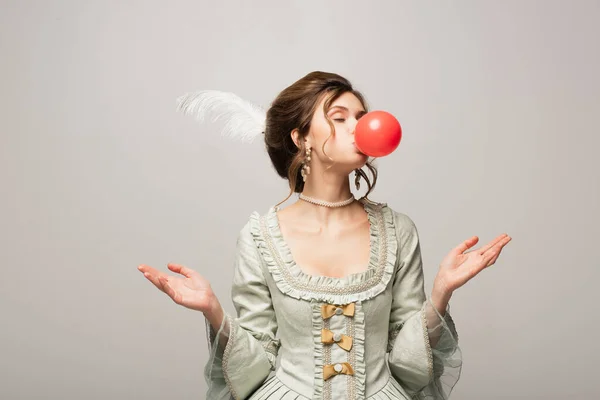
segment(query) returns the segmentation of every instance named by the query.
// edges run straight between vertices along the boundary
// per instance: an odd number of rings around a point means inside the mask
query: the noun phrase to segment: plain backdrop
[[[372,109],[388,110],[400,120],[405,134],[396,152],[377,161],[380,177],[372,198],[410,216],[419,228],[428,293],[439,263],[449,250],[473,234],[484,244],[505,231],[513,238],[495,265],[455,292],[450,304],[464,356],[463,372],[451,399],[591,399],[600,396],[596,374],[600,354],[598,298],[599,183],[600,49],[600,1],[468,1],[6,1],[0,1],[0,174],[1,180],[0,399],[203,399],[206,386],[202,374],[208,356],[203,314],[176,305],[144,278],[136,268],[141,262],[165,270],[168,262],[182,263],[208,278],[228,312],[234,312],[230,297],[235,237],[253,210],[262,213],[288,195],[287,183],[277,176],[260,141],[245,145],[219,137],[219,124],[200,124],[176,111],[176,97],[202,88],[230,91],[265,107],[284,88],[314,69],[340,73],[365,94]]]

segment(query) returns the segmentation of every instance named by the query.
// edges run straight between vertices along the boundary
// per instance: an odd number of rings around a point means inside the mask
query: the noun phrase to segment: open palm
[[[476,236],[469,238],[453,249],[448,254],[442,261],[437,275],[435,279],[435,284],[444,289],[447,293],[451,293],[458,288],[462,286],[484,269],[494,264],[503,248],[512,238],[506,234],[502,234],[497,237],[486,245],[480,248],[465,253],[465,251],[475,245],[480,239]]]
[[[159,289],[167,294],[176,303],[191,309],[203,312],[208,312],[213,305],[214,294],[209,282],[197,272],[184,266],[170,263],[167,267],[172,271],[181,274],[183,277],[169,275],[152,267],[143,264],[137,267],[144,275],[149,280]]]

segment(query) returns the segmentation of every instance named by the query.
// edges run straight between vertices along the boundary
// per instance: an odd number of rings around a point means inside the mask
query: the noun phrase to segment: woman
[[[376,182],[376,170],[354,144],[354,131],[357,121],[367,110],[363,96],[344,78],[336,74],[315,71],[280,92],[267,112],[264,136],[268,153],[278,174],[289,181],[290,195],[300,193],[298,201],[283,209],[276,205],[263,215],[253,212],[238,235],[232,293],[237,316],[227,315],[211,288],[210,283],[197,272],[184,266],[169,263],[168,269],[184,277],[172,276],[144,264],[138,267],[151,282],[180,305],[203,312],[206,319],[211,352],[205,371],[209,399],[410,399],[447,399],[460,374],[462,362],[456,330],[448,310],[448,303],[454,291],[496,261],[502,249],[512,239],[504,233],[481,248],[465,252],[479,241],[476,236],[469,238],[450,251],[441,263],[430,296],[426,298],[418,232],[411,218],[382,203],[375,203],[367,199]],[[360,179],[365,179],[368,187],[366,195],[356,201],[350,189],[349,176],[354,170],[357,189]],[[362,169],[365,165],[371,171],[373,182]]]

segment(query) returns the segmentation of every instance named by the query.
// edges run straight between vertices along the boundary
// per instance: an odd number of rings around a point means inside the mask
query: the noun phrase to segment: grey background
[[[479,235],[482,245],[504,231],[514,237],[496,264],[455,293],[451,302],[464,356],[463,372],[452,399],[590,399],[597,396],[598,314],[599,165],[597,160],[600,89],[600,1],[240,1],[3,1],[0,16],[1,87],[0,96],[2,206],[0,304],[0,399],[197,399],[205,397],[202,371],[208,355],[202,314],[178,306],[144,279],[136,268],[142,262],[165,270],[168,261],[186,265],[206,275],[229,313],[234,311],[229,297],[235,237],[253,210],[264,212],[287,195],[287,183],[276,176],[260,141],[247,145],[218,138],[216,125],[201,125],[175,111],[175,97],[198,88],[231,91],[266,107],[279,91],[312,70],[334,71],[348,78],[365,94],[372,108],[389,110],[399,118],[405,133],[397,152],[378,161],[380,179],[372,198],[411,216],[419,228],[428,293],[440,261],[450,249],[471,235]]]

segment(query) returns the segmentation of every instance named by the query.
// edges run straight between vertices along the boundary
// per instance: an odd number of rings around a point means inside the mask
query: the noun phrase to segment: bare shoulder
[[[284,208],[278,208],[274,210],[280,222],[293,222],[301,220],[301,214],[298,209],[297,202]]]

